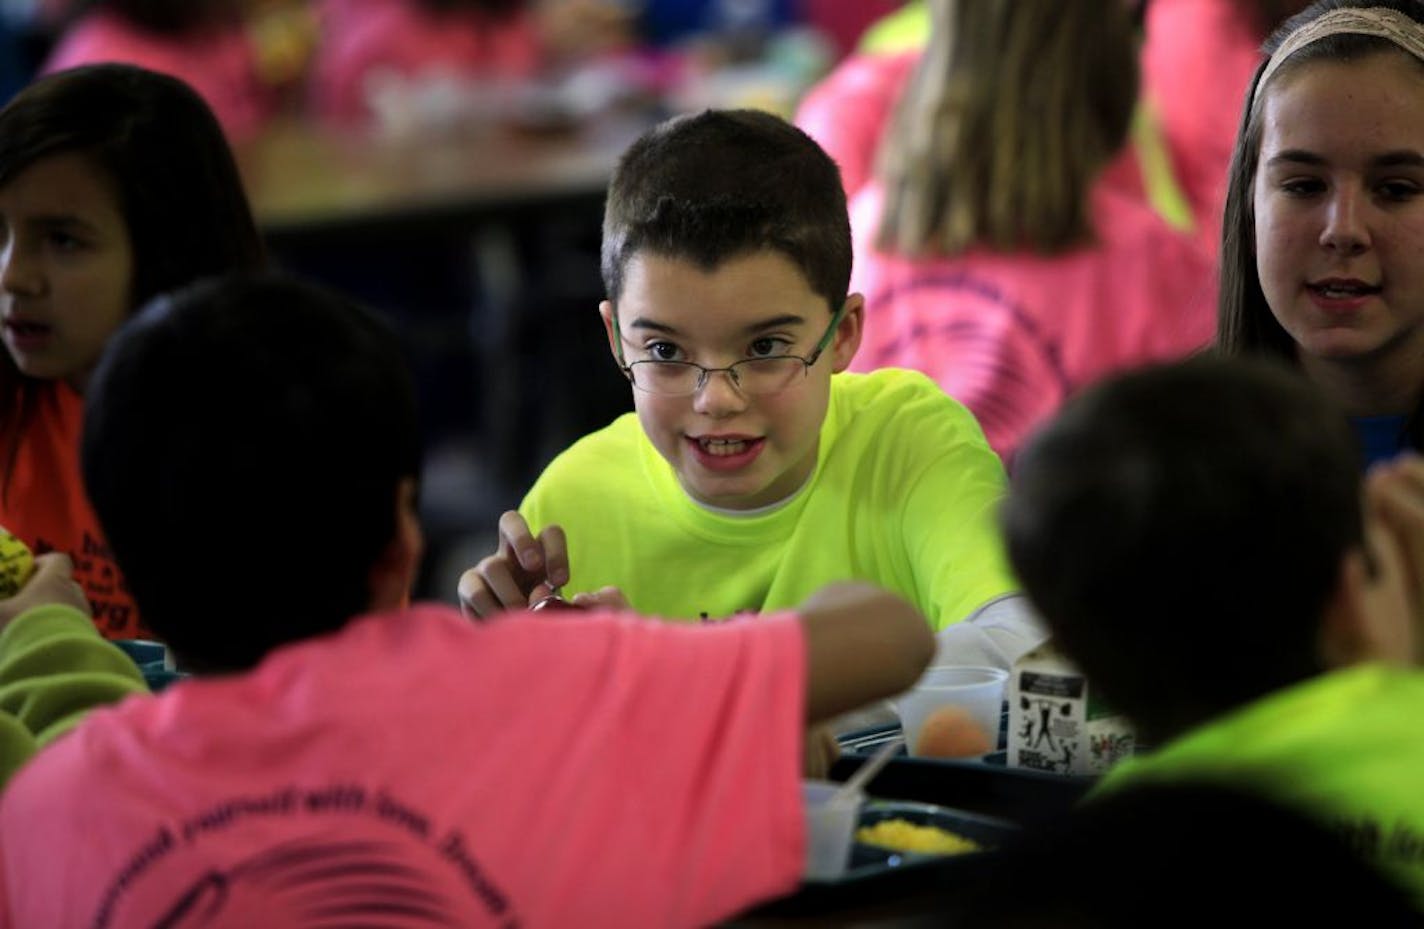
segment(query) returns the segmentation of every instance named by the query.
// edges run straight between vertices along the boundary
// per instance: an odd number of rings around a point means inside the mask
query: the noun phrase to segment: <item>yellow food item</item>
[[[934,826],[916,824],[900,818],[890,818],[858,829],[855,836],[856,840],[861,843],[903,852],[916,852],[934,854],[957,854],[978,851],[981,847],[972,840]]]
[[[19,539],[0,527],[0,598],[7,598],[18,592],[33,572],[34,566],[33,556],[28,547]]]

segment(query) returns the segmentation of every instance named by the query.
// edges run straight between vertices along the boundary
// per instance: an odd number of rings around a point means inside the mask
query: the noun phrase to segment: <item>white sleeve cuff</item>
[[[987,602],[965,619],[942,630],[936,636],[938,647],[932,665],[992,666],[1009,670],[1018,658],[1048,639],[1048,631],[1023,594],[1009,594]]]

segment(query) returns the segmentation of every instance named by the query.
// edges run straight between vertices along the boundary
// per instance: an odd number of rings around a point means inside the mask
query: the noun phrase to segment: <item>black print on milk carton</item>
[[[1008,765],[1062,774],[1095,775],[1103,773],[1117,761],[1134,753],[1135,737],[1126,719],[1097,700],[1087,679],[1049,642],[1023,656],[1015,665],[1009,683]]]

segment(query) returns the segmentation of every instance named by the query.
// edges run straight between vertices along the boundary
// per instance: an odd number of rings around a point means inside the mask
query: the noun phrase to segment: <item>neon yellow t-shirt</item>
[[[1329,673],[1271,695],[1191,731],[1150,754],[1125,761],[1107,773],[1097,788],[1099,793],[1145,782],[1204,780],[1257,789],[1266,796],[1305,811],[1339,832],[1363,855],[1401,883],[1424,907],[1424,794],[1419,785],[1424,766],[1424,672],[1371,665]],[[1223,823],[1223,841],[1230,841],[1230,823]]]
[[[869,374],[834,374],[814,475],[793,499],[773,511],[749,516],[711,512],[688,497],[631,412],[576,443],[552,462],[525,498],[520,510],[535,532],[555,522],[567,533],[571,573],[568,593],[618,586],[638,612],[670,619],[724,618],[735,613],[792,607],[828,582],[866,580],[896,592],[921,608],[936,630],[961,619],[987,601],[1017,589],[1003,555],[994,513],[1005,488],[1005,472],[970,413],[919,372],[888,369]]]

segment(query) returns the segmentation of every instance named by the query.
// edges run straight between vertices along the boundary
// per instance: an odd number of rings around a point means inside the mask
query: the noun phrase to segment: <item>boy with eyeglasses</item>
[[[854,579],[874,582],[910,599],[941,633],[942,661],[1006,666],[1042,638],[1005,565],[993,517],[1006,477],[972,415],[920,374],[898,370],[844,374],[860,341],[865,314],[862,296],[847,293],[852,251],[845,200],[836,166],[808,136],[775,116],[749,111],[710,111],[670,120],[647,133],[625,153],[612,181],[605,210],[602,267],[608,298],[599,306],[613,356],[632,386],[636,412],[577,442],[549,465],[520,506],[500,519],[500,547],[461,578],[460,596],[467,613],[481,617],[538,602],[566,586],[575,605],[628,602],[640,612],[672,619],[714,620],[789,606],[828,581]]]

